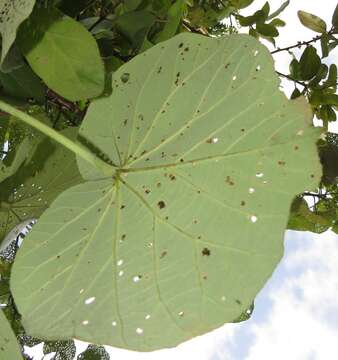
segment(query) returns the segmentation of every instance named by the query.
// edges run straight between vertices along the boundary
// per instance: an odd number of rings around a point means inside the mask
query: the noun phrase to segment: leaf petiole
[[[27,124],[41,132],[52,139],[65,147],[92,165],[106,176],[111,176],[114,172],[114,166],[110,165],[99,158],[83,146],[82,145],[71,140],[65,136],[26,113],[0,100],[0,109],[9,114],[19,119]]]

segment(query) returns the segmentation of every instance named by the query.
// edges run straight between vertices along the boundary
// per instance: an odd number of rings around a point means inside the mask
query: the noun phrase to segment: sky
[[[255,309],[250,320],[239,324],[227,324],[214,331],[186,342],[173,349],[168,349],[147,353],[140,353],[107,347],[112,359],[121,360],[184,360],[188,359],[201,360],[327,360],[338,358],[337,340],[338,336],[338,236],[330,231],[319,235],[308,232],[287,231],[285,237],[285,255],[271,278],[255,299]],[[287,26],[281,29],[277,44],[280,48],[293,44],[299,39],[309,40],[317,34],[300,25],[296,11],[303,10],[318,15],[330,25],[331,15],[337,3],[337,0],[291,0],[291,4],[280,17],[287,22]],[[288,74],[289,57],[282,54],[275,57],[277,70]],[[42,345],[27,350],[27,354],[34,355],[34,360],[50,360],[53,354],[43,357],[41,349]],[[253,5],[245,10],[243,14],[251,14],[266,2],[256,0]],[[328,62],[338,64],[338,47],[329,57]],[[294,88],[288,82],[282,81],[283,89],[288,96]],[[269,0],[273,12],[283,1]],[[77,342],[77,354],[87,348],[85,343]],[[338,123],[329,129],[338,133]],[[301,54],[296,48],[295,54]]]

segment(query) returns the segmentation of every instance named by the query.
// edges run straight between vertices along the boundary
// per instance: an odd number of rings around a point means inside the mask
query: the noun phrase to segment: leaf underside
[[[0,0],[0,32],[2,39],[1,62],[2,63],[9,50],[13,43],[16,37],[16,33],[19,26],[31,13],[35,3],[35,0]]]
[[[0,312],[0,353],[2,359],[15,359],[19,360],[22,359],[21,352],[17,340],[7,319],[5,315],[1,309]]]
[[[99,344],[105,344],[141,351],[148,351],[173,346],[235,320],[246,310],[272,273],[283,254],[283,236],[292,199],[297,194],[318,184],[321,172],[315,144],[320,132],[311,127],[311,113],[304,101],[288,101],[279,90],[279,81],[274,72],[273,61],[266,48],[247,35],[234,35],[218,40],[190,34],[182,34],[156,46],[133,59],[114,73],[112,96],[93,101],[79,133],[107,155],[116,166],[114,178],[102,178],[80,160],[79,167],[87,182],[64,191],[41,217],[19,251],[12,273],[12,290],[26,329],[32,335],[45,338],[76,338]]]

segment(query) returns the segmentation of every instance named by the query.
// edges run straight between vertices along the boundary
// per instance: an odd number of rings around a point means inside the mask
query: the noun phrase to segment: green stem
[[[0,109],[9,114],[21,120],[27,124],[33,127],[44,134],[65,147],[92,165],[105,175],[110,176],[114,173],[114,167],[108,164],[96,156],[91,152],[80,144],[74,142],[65,136],[46,125],[41,122],[28,114],[0,100]]]

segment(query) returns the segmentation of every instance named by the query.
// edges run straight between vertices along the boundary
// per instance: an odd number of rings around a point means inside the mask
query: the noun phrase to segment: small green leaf
[[[269,15],[269,18],[268,16],[267,20],[270,20],[280,15],[286,8],[290,3],[290,0],[288,0],[284,2],[276,11]]]
[[[317,53],[316,49],[312,46],[307,46],[302,55],[299,62],[300,66],[301,79],[304,80],[309,80],[314,77],[317,73],[321,65],[321,61],[320,58]]]
[[[81,353],[77,356],[77,360],[109,360],[110,356],[103,346],[99,346],[93,345],[89,345],[85,351]]]
[[[292,100],[297,98],[301,96],[301,93],[298,88],[295,88],[291,95],[291,97],[290,97]]]
[[[336,64],[331,64],[330,66],[329,73],[328,77],[326,81],[323,85],[326,88],[330,87],[334,88],[335,91],[337,87],[337,68]]]
[[[327,33],[323,33],[323,34],[320,40],[321,41],[322,57],[323,58],[327,57],[329,54],[329,48],[328,46],[329,42],[329,38]]]
[[[262,8],[261,10],[263,11],[266,17],[267,19],[270,11],[270,6],[268,2],[266,2]]]
[[[256,29],[258,33],[264,36],[271,37],[276,37],[280,34],[279,33],[276,27],[270,24],[265,24],[257,23]]]
[[[332,24],[335,29],[338,29],[338,5],[337,5],[334,11],[332,18]]]
[[[29,20],[25,22],[20,29],[18,36],[19,45],[30,65],[37,75],[43,79],[47,86],[67,99],[73,101],[95,97],[101,94],[104,88],[104,68],[96,41],[88,31],[81,24],[69,17],[64,15],[55,8],[45,8],[41,7],[35,10]]]
[[[290,76],[295,80],[299,80],[301,77],[300,65],[298,61],[295,59],[294,59],[290,62],[289,66]]]
[[[154,40],[155,42],[156,43],[167,40],[174,36],[176,33],[179,25],[183,16],[184,12],[186,8],[185,1],[183,0],[177,0],[170,8],[168,12],[167,22],[166,23],[162,31],[159,32],[156,36]]]
[[[115,24],[118,31],[127,38],[134,48],[139,48],[143,44],[144,40],[155,21],[155,16],[146,10],[137,11],[131,12],[126,13],[117,18]]]
[[[324,99],[324,104],[332,105],[334,106],[338,106],[338,95],[336,94],[325,94]]]
[[[14,333],[6,317],[0,308],[0,343],[1,359],[8,359],[18,360],[22,359],[21,351]]]
[[[298,17],[301,23],[306,27],[316,32],[321,33],[325,33],[326,31],[326,24],[324,20],[323,20],[319,17],[310,13],[303,11],[299,10],[301,11],[298,11]]]
[[[328,66],[325,64],[321,64],[319,69],[318,69],[317,73],[313,79],[309,82],[308,87],[311,89],[315,89],[323,87],[317,85],[327,76],[328,72]]]
[[[259,35],[258,33],[254,28],[250,27],[249,31],[249,35],[255,38],[255,39],[259,39]]]
[[[257,10],[253,15],[245,17],[240,15],[237,15],[237,19],[238,19],[241,26],[250,26],[256,23],[264,23],[265,20],[267,16],[266,15],[262,10]]]
[[[336,121],[337,117],[335,112],[330,105],[323,105],[322,107],[321,105],[319,112],[318,111],[319,118],[325,121],[331,122]]]
[[[322,233],[327,230],[331,226],[331,222],[324,217],[316,214],[310,210],[307,203],[304,199],[300,197],[296,197],[292,204],[288,223],[287,228],[289,229],[301,231],[309,231],[317,233]]]
[[[238,20],[241,26],[249,26],[253,25],[256,21],[255,17],[253,16],[249,16],[245,17],[240,15],[236,15],[238,16],[236,17]]]
[[[284,21],[278,18],[276,18],[272,20],[269,24],[270,25],[272,25],[276,27],[283,27],[287,24]]]
[[[2,64],[6,56],[16,37],[17,30],[22,22],[30,15],[33,9],[36,0],[0,0],[0,32],[2,39],[1,61],[0,62]]]

